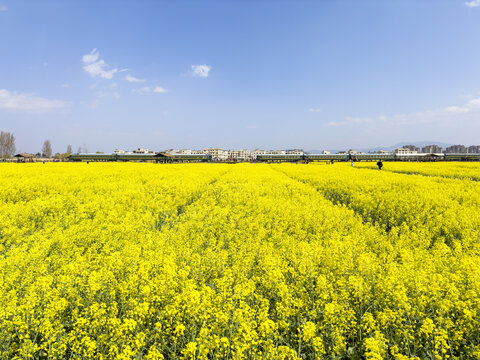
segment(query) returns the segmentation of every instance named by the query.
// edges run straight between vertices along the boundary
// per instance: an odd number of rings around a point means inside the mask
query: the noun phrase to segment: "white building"
[[[152,151],[151,151],[147,149],[141,148],[137,148],[139,149],[133,150],[134,155],[135,154],[153,154],[156,152]]]
[[[189,149],[181,149],[179,150],[173,150],[170,152],[169,150],[169,153],[174,154],[191,155],[193,150]]]
[[[331,152],[326,150],[322,150],[321,154],[327,155],[332,153]]]
[[[220,148],[208,148],[203,150],[203,153],[212,155],[212,159],[215,161],[223,161],[227,160],[229,156],[229,152]]]
[[[231,150],[230,149],[228,158],[231,160],[236,161],[248,161],[252,160],[253,156],[252,152],[249,150],[245,149],[241,149],[239,150]]]
[[[265,153],[269,154],[280,155],[284,155],[286,154],[286,150],[270,150]]]
[[[415,150],[411,150],[407,148],[398,148],[395,150],[395,154],[400,155],[409,155],[416,154],[419,152]]]
[[[128,153],[124,150],[119,149],[115,149],[113,153],[116,154],[125,154]]]
[[[262,155],[266,154],[266,151],[264,150],[259,149],[255,149],[251,154],[252,154],[252,159],[255,160],[256,160],[258,155]]]
[[[239,159],[241,159],[243,161],[248,161],[252,160],[253,156],[250,150],[244,149],[240,149],[239,152]]]

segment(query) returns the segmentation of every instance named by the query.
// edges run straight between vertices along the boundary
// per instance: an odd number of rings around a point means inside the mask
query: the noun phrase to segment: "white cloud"
[[[146,86],[141,88],[135,89],[133,89],[132,92],[138,94],[142,95],[152,93],[150,92],[157,93],[164,93],[168,92],[168,90],[157,86],[153,88],[149,87],[150,86]]]
[[[158,86],[156,86],[153,90],[154,93],[164,93],[168,92],[168,90]]]
[[[473,99],[469,101],[467,105],[471,107],[475,107],[480,106],[480,98],[476,98],[478,99]]]
[[[135,83],[141,83],[146,81],[147,80],[137,78],[133,76],[130,75],[126,75],[125,78],[128,82]]]
[[[108,70],[109,66],[104,60],[99,59],[100,56],[98,50],[95,48],[88,54],[82,56],[82,60],[84,64],[83,69],[93,77],[99,76],[105,79],[112,79],[114,75],[119,70],[116,68]]]
[[[119,93],[115,92],[113,95],[113,96],[115,99],[119,99],[120,97]]]
[[[143,87],[138,89],[133,89],[132,92],[139,94],[146,94],[151,92],[151,88],[149,86],[145,86],[147,87]]]
[[[473,0],[471,1],[465,2],[464,4],[468,7],[479,7],[480,5],[480,0]]]
[[[61,85],[63,88],[67,88],[71,86],[69,85],[71,84],[65,83]]]
[[[320,108],[309,108],[308,111],[314,113],[318,113],[322,111]]]
[[[352,117],[348,116],[342,121],[331,121],[324,124],[326,126],[352,126],[358,124],[367,124],[378,125],[387,123],[401,125],[435,124],[440,124],[470,122],[476,119],[480,112],[480,98],[475,98],[460,106],[449,106],[444,108],[433,110],[428,110],[412,113],[401,113],[388,116],[378,116],[374,118],[366,117]]]
[[[450,107],[445,108],[445,111],[451,113],[457,113],[455,114],[465,113],[469,111],[469,109],[465,107],[452,106],[448,106]]]
[[[7,6],[2,5],[1,7],[0,5],[0,11],[7,11]]]
[[[367,117],[354,117],[348,116],[342,121],[330,121],[326,123],[325,122],[325,126],[334,126],[349,125],[362,124],[366,124],[374,122],[374,119]]]
[[[71,105],[71,103],[65,102],[58,100],[52,100],[24,93],[11,92],[5,89],[0,89],[0,109],[3,109],[15,111],[23,111],[33,113],[47,112],[67,107]]]
[[[105,60],[100,60],[97,62],[95,62],[84,66],[84,70],[90,74],[92,76],[99,76],[105,79],[112,79],[114,74],[119,70],[117,69],[105,70],[109,66],[103,61]]]
[[[82,60],[85,64],[88,64],[94,62],[98,60],[99,56],[98,50],[95,47],[90,53],[90,54],[83,55]]]
[[[191,65],[192,73],[193,76],[196,76],[206,78],[209,76],[209,73],[211,69],[211,66],[204,64],[202,65]]]
[[[326,123],[325,122],[325,126],[332,126],[330,127],[342,125],[346,122],[336,121],[330,121]]]

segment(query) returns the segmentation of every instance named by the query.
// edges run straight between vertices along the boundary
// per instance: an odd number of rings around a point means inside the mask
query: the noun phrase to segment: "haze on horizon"
[[[64,152],[70,143],[74,149],[85,144],[91,151],[111,151],[116,148],[131,149],[142,146],[155,150],[174,148],[289,148],[322,149],[363,148],[427,140],[468,145],[480,143],[480,0],[416,1],[412,0],[380,1],[108,1],[18,1],[0,0],[0,130],[11,132],[16,136],[17,151],[38,152],[46,138],[52,142],[54,152]]]

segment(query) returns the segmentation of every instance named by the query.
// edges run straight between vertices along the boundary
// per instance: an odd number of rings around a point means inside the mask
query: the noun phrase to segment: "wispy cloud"
[[[342,121],[330,121],[324,124],[327,126],[336,126],[347,125],[362,124],[366,124],[374,122],[374,119],[367,117],[356,117],[348,116]]]
[[[152,89],[148,86],[145,87],[144,87],[137,89],[133,89],[132,92],[139,94],[145,94],[150,93]]]
[[[99,57],[99,54],[97,48],[94,48],[90,53],[82,56],[82,61],[87,64],[90,63],[97,61]]]
[[[128,74],[128,75],[125,76],[125,80],[129,81],[127,82],[136,83],[142,83],[146,81],[147,80],[137,78],[133,76]]]
[[[5,89],[0,89],[0,109],[4,109],[14,111],[22,111],[32,113],[36,113],[47,112],[67,107],[71,105],[71,103],[58,100],[52,100],[41,97],[38,97],[32,94],[13,92],[11,92]]]
[[[84,64],[83,69],[92,76],[94,77],[98,76],[105,79],[113,79],[114,74],[118,72],[118,68],[109,69],[109,65],[103,60],[98,58],[100,58],[99,51],[95,48],[88,54],[82,56],[82,60]]]
[[[309,108],[308,111],[312,113],[318,113],[322,111],[320,108]]]
[[[480,5],[480,0],[473,0],[471,1],[465,2],[464,4],[468,7],[479,7]]]
[[[466,113],[470,111],[470,109],[469,108],[464,106],[465,107],[454,106],[450,106],[443,109],[446,111],[444,112],[456,114]]]
[[[0,5],[0,11],[7,11],[7,6],[3,5]]]
[[[432,110],[428,110],[412,113],[401,113],[388,116],[383,115],[375,117],[355,117],[347,116],[344,120],[338,121],[330,121],[325,123],[324,125],[329,127],[334,126],[351,126],[361,124],[365,124],[378,125],[387,123],[392,124],[407,125],[430,124],[435,123],[439,124],[444,123],[454,123],[467,122],[476,119],[480,113],[480,98],[474,98],[460,106],[450,106],[443,108]]]
[[[158,86],[155,86],[154,88],[147,86],[144,87],[136,89],[133,89],[132,92],[138,94],[142,95],[150,93],[164,93],[168,92],[168,90]]]
[[[168,92],[168,90],[158,86],[156,86],[153,90],[154,93],[164,93]]]
[[[192,73],[193,76],[199,76],[197,77],[207,78],[212,67],[208,65],[204,64],[202,65],[191,65]]]

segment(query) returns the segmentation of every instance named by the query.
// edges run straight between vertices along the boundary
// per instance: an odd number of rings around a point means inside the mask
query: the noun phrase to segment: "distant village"
[[[207,148],[202,150],[182,149],[171,149],[163,151],[163,153],[174,155],[174,154],[187,155],[197,155],[204,154],[211,155],[213,161],[233,161],[237,162],[244,161],[255,161],[259,155],[303,155],[308,153],[301,149],[277,150],[264,150],[260,149],[250,150],[245,149],[235,150],[229,150],[218,148]],[[427,154],[480,154],[480,145],[464,146],[466,145],[453,145],[448,147],[444,150],[439,146],[434,144],[420,148],[414,145],[408,145],[398,148],[393,151],[384,150],[380,150],[375,153],[380,154],[414,155],[422,153]],[[117,149],[113,153],[118,155],[125,154],[153,154],[157,152],[147,149],[139,148],[132,151],[126,151]],[[351,149],[350,150],[337,152],[336,154],[348,154],[353,155],[368,154],[357,150]],[[327,155],[332,152],[324,150],[319,153]]]
[[[306,152],[302,149],[272,150],[257,149],[253,150],[242,149],[236,150],[228,150],[220,148],[206,148],[202,150],[182,149],[171,149],[160,151],[154,151],[144,148],[138,148],[132,151],[128,151],[117,149],[109,153],[99,152],[89,153],[85,146],[79,147],[75,154],[69,144],[65,153],[53,153],[51,144],[49,140],[44,141],[41,151],[35,154],[29,153],[16,153],[15,138],[12,133],[0,131],[0,161],[34,162],[43,161],[128,161],[142,161],[146,160],[158,162],[167,161],[199,161],[232,162],[267,161],[273,160],[278,161],[298,161],[323,160],[327,161],[348,160],[356,161],[373,159],[396,160],[435,160],[439,159],[450,160],[480,160],[480,145],[455,145],[449,146],[444,149],[440,146],[435,144],[425,146],[421,148],[414,145],[408,145],[392,150],[379,150],[367,153],[353,149],[333,153],[326,150],[313,152]]]

